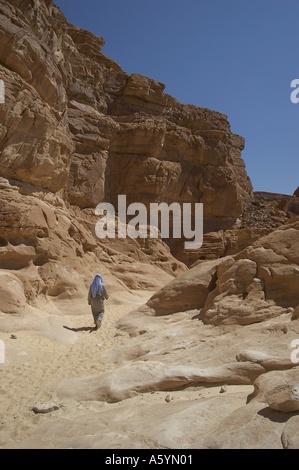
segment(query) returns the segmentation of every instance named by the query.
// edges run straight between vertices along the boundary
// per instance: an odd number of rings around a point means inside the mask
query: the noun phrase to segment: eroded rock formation
[[[5,104],[0,107],[1,132],[0,149],[1,153],[0,172],[14,186],[31,185],[31,193],[43,192],[58,195],[64,202],[82,209],[94,208],[102,201],[111,202],[117,208],[117,198],[119,194],[127,195],[127,203],[142,202],[148,208],[151,202],[204,203],[204,233],[213,232],[231,227],[242,213],[245,202],[252,198],[252,187],[241,156],[245,139],[232,133],[227,117],[217,112],[181,104],[174,98],[164,93],[164,85],[146,77],[126,74],[121,67],[101,52],[105,40],[69,24],[58,8],[52,2],[22,1],[1,2],[1,27],[0,72],[5,84]],[[190,254],[183,255],[181,242],[166,240],[176,258],[189,262]],[[190,256],[196,260],[199,254]]]
[[[86,299],[87,287],[95,272],[101,272],[117,305],[132,290],[144,290],[152,294],[147,302],[120,319],[114,328],[127,340],[101,352],[101,360],[107,363],[106,373],[77,378],[75,368],[62,381],[63,371],[54,377],[59,382],[48,403],[55,403],[56,398],[89,403],[91,414],[71,415],[72,430],[67,419],[46,422],[18,445],[28,447],[85,447],[108,448],[112,441],[108,439],[112,420],[117,416],[114,445],[118,447],[154,446],[161,448],[237,448],[298,448],[298,417],[289,414],[298,410],[298,367],[290,358],[290,343],[298,336],[299,300],[298,188],[292,196],[266,193],[254,193],[241,155],[245,140],[232,132],[227,116],[211,110],[183,104],[164,92],[164,84],[140,75],[129,75],[102,52],[104,40],[70,24],[51,0],[0,0],[0,78],[5,83],[5,103],[0,104],[0,236],[0,330],[7,334],[32,329],[37,337],[39,329],[53,341],[62,336],[62,314],[52,320],[52,298],[64,302]],[[184,249],[183,240],[172,238],[97,238],[95,229],[98,217],[94,210],[100,202],[112,203],[117,210],[118,197],[126,194],[127,204],[142,202],[148,210],[150,203],[204,203],[204,239],[201,249],[190,251]],[[187,387],[194,387],[193,399],[174,401],[168,393],[163,404],[137,401],[139,395],[157,392],[180,392]],[[135,399],[138,407],[121,404],[122,414],[112,409],[94,411],[90,402],[117,402]],[[205,385],[208,390],[220,386],[221,395],[200,397]],[[185,425],[172,434],[164,428],[172,429],[174,418]],[[247,390],[229,391],[235,385],[253,387],[251,395]],[[71,343],[77,341],[74,329],[68,338]],[[37,409],[53,410],[41,404]],[[27,323],[26,314],[35,313]]]

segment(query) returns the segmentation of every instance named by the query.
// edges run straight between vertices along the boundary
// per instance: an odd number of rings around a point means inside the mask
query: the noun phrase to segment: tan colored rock
[[[299,222],[294,222],[281,227],[256,241],[253,245],[240,252],[235,258],[236,262],[223,273],[218,271],[216,287],[208,296],[203,312],[205,317],[205,322],[216,324],[224,323],[228,324],[237,322],[243,325],[261,321],[287,312],[287,308],[297,306],[299,300],[297,287],[299,278],[298,237]]]
[[[126,194],[129,202],[142,202],[148,207],[151,202],[203,203],[205,207],[204,222],[210,249],[192,253],[183,253],[183,246],[170,236],[167,241],[172,253],[181,261],[190,264],[202,257],[212,259],[223,253],[223,238],[219,237],[212,243],[213,234],[233,226],[243,209],[244,203],[252,198],[252,187],[241,156],[245,141],[242,137],[232,134],[227,117],[223,114],[189,105],[183,105],[164,92],[165,85],[138,74],[128,76],[120,67],[101,52],[105,40],[69,24],[58,8],[50,1],[46,3],[33,2],[31,10],[23,9],[20,0],[1,1],[3,16],[1,35],[3,45],[1,73],[6,86],[6,103],[0,110],[2,129],[0,136],[1,165],[0,172],[4,177],[35,187],[35,194],[44,190],[59,194],[63,200],[81,208],[94,208],[102,201],[111,202],[115,207],[118,194]],[[20,45],[16,39],[26,31],[25,39]],[[44,31],[52,32],[46,37]]]
[[[247,362],[247,361],[260,364],[267,370],[279,370],[290,369],[294,367],[294,363],[292,363],[291,358],[281,357],[276,357],[266,353],[259,351],[250,350],[246,350],[237,354],[236,358],[238,362]]]
[[[265,371],[261,365],[252,363],[239,363],[227,364],[213,368],[199,368],[195,366],[166,366],[161,363],[152,361],[135,361],[134,363],[126,364],[116,370],[108,372],[99,376],[94,376],[84,377],[64,381],[58,385],[56,392],[59,398],[74,398],[77,400],[91,400],[104,401],[111,403],[124,400],[135,396],[139,393],[145,393],[157,390],[173,390],[187,385],[198,384],[210,384],[223,382],[229,384],[248,384]]]
[[[266,401],[270,408],[278,411],[290,413],[288,412],[294,412],[299,410],[299,383],[294,384],[282,384],[277,386],[273,389],[266,393],[265,397]]]
[[[6,271],[12,270],[22,283],[28,303],[36,302],[38,297],[45,300],[52,297],[69,298],[86,298],[87,287],[94,274],[99,271],[104,274],[111,289],[125,290],[135,288],[156,290],[182,272],[187,270],[186,266],[174,259],[169,249],[161,240],[155,239],[142,243],[132,239],[124,240],[120,244],[116,238],[114,243],[101,243],[94,233],[96,216],[86,217],[77,211],[69,208],[62,202],[57,201],[52,193],[45,192],[26,194],[20,194],[25,191],[23,185],[13,186],[2,180],[3,189],[0,189],[1,210],[0,267]],[[67,265],[64,259],[68,259]]]
[[[214,430],[205,436],[198,439],[196,444],[196,448],[213,449],[229,449],[233,450],[242,449],[248,450],[261,449],[282,449],[281,439],[281,435],[285,424],[277,419],[277,412],[265,407],[259,403],[251,403],[244,406],[241,406],[236,409],[228,416],[224,418]]]
[[[299,241],[298,237],[299,221],[294,222],[283,226],[258,240],[250,247],[241,252],[237,255],[237,259],[246,257],[256,262],[258,266],[258,275],[264,282],[267,299],[272,300],[277,304],[286,307],[297,307],[299,298],[297,286],[299,277]]]
[[[0,31],[0,39],[3,46],[0,52],[1,62],[0,74],[5,83],[5,104],[0,106],[0,119],[2,127],[2,133],[0,141],[1,159],[0,171],[3,176],[10,178],[15,178],[37,186],[46,188],[56,192],[64,186],[67,180],[69,159],[73,148],[65,114],[67,103],[66,93],[63,84],[63,73],[56,59],[55,54],[59,41],[49,22],[52,15],[57,15],[57,9],[51,4],[40,10],[35,4],[36,16],[35,20],[31,15],[33,11],[27,9],[28,17],[19,10],[15,10],[11,2],[1,2],[1,8],[3,13]],[[43,29],[53,31],[45,43]],[[31,27],[35,21],[39,26],[35,30]],[[25,37],[24,41],[20,42],[18,37]]]
[[[197,264],[186,273],[176,278],[151,297],[147,305],[157,315],[162,315],[184,310],[199,309],[204,316],[204,322],[208,324],[231,324],[238,323],[244,325],[264,321],[268,319],[288,312],[288,308],[298,304],[298,292],[296,288],[297,282],[298,260],[294,246],[297,242],[298,223],[296,222],[279,229],[255,242],[252,246],[239,253],[236,257],[227,257],[212,261]],[[290,251],[286,254],[285,247]],[[273,286],[277,286],[275,291]]]
[[[171,449],[198,449],[197,443],[203,435],[208,434],[214,430],[225,417],[230,415],[232,410],[241,407],[244,402],[244,393],[238,392],[215,397],[208,397],[200,401],[196,393],[190,400],[172,400],[168,403],[160,402],[158,395],[153,408],[149,403],[144,403],[140,414],[141,403],[132,398],[129,403],[117,403],[117,412],[113,409],[109,409],[113,404],[100,412],[95,410],[87,414],[74,416],[71,421],[63,417],[56,417],[55,422],[48,420],[44,422],[26,439],[22,443],[20,447],[24,449],[42,449],[49,448],[50,441],[52,449],[60,448],[87,449],[154,449],[158,452],[161,447]],[[177,427],[174,423],[182,423]],[[180,455],[174,452],[174,456]]]
[[[297,384],[298,378],[299,369],[294,363],[292,368],[289,370],[276,370],[270,371],[258,377],[253,383],[254,387],[254,392],[250,395],[249,399],[265,403],[269,400],[275,405],[275,402],[273,402],[271,396],[273,396],[275,401],[275,394],[280,401],[279,394],[281,390],[282,403],[283,402],[288,400],[284,400],[288,392],[289,398],[290,396],[290,392],[295,384]],[[291,393],[293,396],[293,391]]]
[[[292,313],[292,319],[294,319],[294,320],[299,318],[299,304],[294,310]]]
[[[26,299],[22,282],[14,275],[12,273],[0,272],[0,296],[1,300],[0,305],[0,311],[7,314],[19,314],[23,313],[26,305]]]
[[[105,40],[69,24],[51,0],[40,1],[0,0],[0,79],[5,81],[5,103],[0,105],[0,268],[1,280],[0,325],[9,361],[0,365],[2,403],[0,413],[7,413],[5,427],[0,427],[0,448],[107,448],[112,444],[116,448],[267,448],[298,447],[296,423],[290,416],[295,404],[290,392],[298,382],[298,367],[291,360],[291,342],[298,334],[298,208],[296,197],[265,193],[253,193],[241,154],[245,139],[232,133],[227,116],[218,112],[182,104],[164,92],[165,84],[137,74],[129,75],[101,51]],[[94,230],[98,219],[94,209],[101,201],[110,202],[116,207],[118,194],[126,194],[128,204],[141,201],[148,209],[152,202],[204,203],[203,247],[186,251],[183,242],[170,236],[163,239],[98,239]],[[86,300],[88,286],[96,272],[103,274],[110,296],[104,326],[99,333],[91,330],[92,318]],[[68,405],[57,411],[56,420],[43,420],[41,427],[21,403],[28,403],[28,397],[36,396],[39,413],[54,410],[58,392]]]
[[[299,202],[298,198],[295,198],[287,204],[286,209],[286,210],[290,215],[295,216],[299,214]]]
[[[167,315],[176,312],[202,308],[205,303],[207,297],[213,286],[213,279],[218,264],[223,262],[223,260],[212,260],[198,265],[174,279],[151,297],[147,303],[147,306],[154,311],[155,315]]]
[[[299,417],[297,416],[293,416],[291,417],[290,417],[285,426],[283,430],[281,438],[284,450],[285,449],[299,449],[299,433],[298,429],[299,423]]]

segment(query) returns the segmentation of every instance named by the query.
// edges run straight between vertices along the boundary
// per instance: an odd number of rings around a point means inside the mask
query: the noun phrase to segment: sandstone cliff
[[[15,414],[10,419],[10,446],[48,447],[50,441],[54,446],[107,448],[115,409],[103,410],[100,405],[94,418],[93,402],[113,403],[133,399],[142,410],[143,419],[127,405],[123,406],[114,446],[199,447],[298,447],[296,416],[287,415],[297,410],[298,367],[290,359],[290,342],[298,337],[299,273],[298,242],[298,188],[292,196],[254,192],[241,155],[245,143],[244,138],[232,133],[227,116],[211,110],[182,104],[164,92],[165,85],[138,74],[130,75],[102,52],[104,40],[70,24],[51,0],[0,0],[0,79],[5,83],[5,103],[0,103],[0,284],[0,333],[13,340],[20,334],[26,345],[24,331],[30,330],[32,345],[37,344],[36,368],[30,372],[39,381],[45,380],[39,355],[52,362],[53,381],[44,395],[31,384],[34,396],[55,396],[76,409],[71,418],[75,425],[67,436],[68,420],[46,422],[23,440],[22,427],[15,444]],[[204,203],[204,242],[200,250],[186,251],[181,240],[172,238],[99,239],[94,232],[98,217],[94,210],[101,201],[117,205],[119,194],[126,194],[127,203],[142,202],[147,209],[152,202]],[[87,377],[78,338],[73,334],[81,332],[80,342],[88,327],[73,328],[65,340],[61,317],[75,318],[86,305],[87,286],[97,271],[104,275],[116,309],[118,322],[110,323],[109,342],[99,358],[93,352],[100,345],[89,338],[85,350],[94,375]],[[167,394],[168,411],[158,402],[144,404],[140,395],[150,392],[179,391],[191,385],[197,395],[172,404]],[[8,350],[16,362],[8,369],[8,381],[0,384],[7,391],[21,369],[22,383],[15,393],[27,403],[26,391],[22,390],[24,373],[20,357],[24,352],[20,344]],[[232,391],[226,399],[208,395],[208,390],[217,386],[249,385],[252,393]],[[122,316],[120,306],[136,292],[147,292],[146,304],[131,309],[128,316]],[[172,427],[174,415],[183,426],[172,435],[165,432],[165,421]],[[57,369],[53,359],[61,362],[66,356],[71,365]],[[0,427],[0,445],[6,446],[6,429]],[[273,419],[265,419],[269,406],[276,413]],[[89,414],[78,415],[77,402]],[[26,415],[26,422],[35,426],[37,421]],[[64,342],[57,354],[53,345]],[[254,431],[265,438],[254,440]],[[64,349],[73,341],[71,352]]]
[[[242,213],[244,203],[252,198],[252,187],[241,156],[245,139],[232,133],[227,117],[217,112],[182,104],[164,92],[164,85],[146,77],[126,74],[120,66],[100,52],[105,41],[69,24],[57,7],[50,1],[41,3],[34,0],[1,2],[1,27],[0,72],[5,84],[5,103],[0,110],[1,127],[0,144],[1,157],[0,174],[25,196],[30,195],[48,200],[49,205],[58,196],[68,207],[75,206],[82,210],[93,209],[102,201],[111,202],[117,209],[117,195],[126,194],[128,203],[141,202],[148,206],[152,202],[202,202],[204,206],[204,232],[216,232],[233,226]],[[188,263],[190,255],[182,252],[182,244],[176,240],[166,240],[176,258]],[[191,262],[201,257],[196,253],[191,256]],[[7,233],[4,242],[11,243]]]

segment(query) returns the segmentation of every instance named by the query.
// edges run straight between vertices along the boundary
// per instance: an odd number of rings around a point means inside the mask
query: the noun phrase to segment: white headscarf
[[[92,297],[95,298],[97,294],[101,294],[103,292],[104,286],[103,279],[101,275],[100,274],[96,274],[93,280],[91,285],[91,289]]]

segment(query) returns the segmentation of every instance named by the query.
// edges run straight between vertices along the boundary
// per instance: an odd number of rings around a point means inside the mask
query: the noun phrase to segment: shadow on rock
[[[293,416],[299,415],[299,413],[297,412],[289,412],[291,413],[276,411],[274,410],[269,407],[268,407],[261,409],[258,413],[259,415],[272,421],[273,422],[282,423],[286,422]]]

